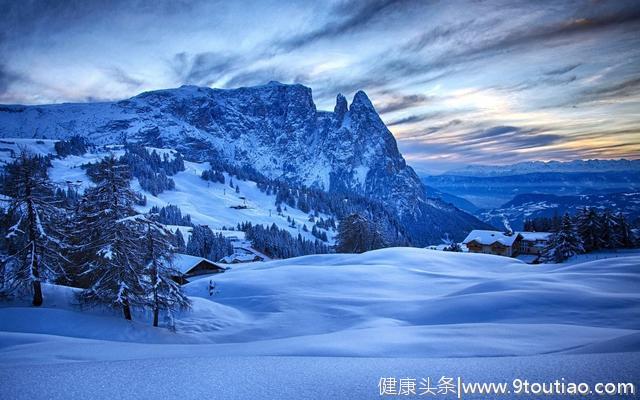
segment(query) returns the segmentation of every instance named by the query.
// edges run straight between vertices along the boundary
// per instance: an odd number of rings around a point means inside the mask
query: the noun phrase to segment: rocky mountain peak
[[[376,113],[377,114],[373,105],[369,98],[364,91],[360,90],[355,93],[350,109],[351,112],[360,112],[364,111]]]
[[[64,139],[74,135],[86,136],[95,144],[120,144],[124,138],[156,147],[167,147],[181,151],[187,160],[208,161],[215,155],[239,166],[250,166],[271,179],[282,179],[330,191],[358,193],[377,201],[394,210],[413,237],[414,244],[426,244],[439,239],[445,232],[454,237],[463,236],[463,229],[478,227],[478,221],[456,209],[440,209],[427,201],[422,183],[400,154],[395,139],[378,115],[367,95],[362,90],[356,93],[349,108],[345,96],[337,95],[334,113],[317,112],[311,89],[299,84],[292,85],[272,82],[265,85],[232,89],[215,89],[189,86],[143,93],[131,99],[110,103],[66,104],[18,108],[0,107],[0,137],[14,137]],[[432,224],[434,220],[440,221],[437,227]]]

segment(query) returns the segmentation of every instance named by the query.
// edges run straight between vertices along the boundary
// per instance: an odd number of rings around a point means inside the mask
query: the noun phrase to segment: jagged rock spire
[[[341,94],[338,94],[336,100],[336,104],[334,110],[334,112],[336,116],[338,122],[341,123],[344,117],[344,116],[348,111],[347,101],[345,97]]]

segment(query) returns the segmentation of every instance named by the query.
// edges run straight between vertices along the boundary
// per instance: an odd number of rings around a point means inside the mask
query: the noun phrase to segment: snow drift
[[[562,352],[591,353],[640,350],[640,253],[619,253],[619,257],[569,265],[528,265],[513,259],[489,255],[440,252],[413,248],[392,248],[356,255],[322,255],[238,266],[225,274],[199,279],[184,288],[194,301],[193,310],[182,314],[177,321],[177,333],[151,328],[143,315],[138,315],[133,323],[124,322],[118,315],[99,310],[81,312],[74,303],[70,288],[47,286],[45,293],[45,307],[37,309],[19,303],[3,303],[0,310],[0,359],[3,363],[48,362],[75,360],[110,360],[199,355],[252,355],[429,357],[521,356]],[[215,280],[219,292],[211,298],[208,293],[209,279]]]

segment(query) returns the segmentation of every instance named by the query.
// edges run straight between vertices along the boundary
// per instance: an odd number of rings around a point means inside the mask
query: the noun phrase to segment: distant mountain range
[[[498,227],[502,227],[506,219],[514,229],[522,229],[524,218],[549,217],[567,212],[572,214],[582,207],[594,207],[602,210],[608,208],[615,212],[623,212],[632,222],[637,220],[640,215],[640,160],[589,160],[585,161],[557,162],[527,162],[504,166],[470,166],[440,175],[426,176],[422,178],[424,184],[431,189],[431,195],[453,204],[477,216],[484,221]]]
[[[478,215],[485,221],[497,227],[502,227],[505,219],[509,221],[511,228],[522,231],[525,219],[529,219],[541,217],[550,217],[567,213],[574,216],[580,208],[591,207],[603,211],[607,209],[617,212],[622,212],[629,221],[635,226],[640,226],[640,192],[626,192],[622,193],[595,194],[571,196],[560,196],[549,194],[528,194],[518,195],[512,200],[498,208],[482,212]]]
[[[541,161],[523,162],[515,164],[502,166],[490,165],[472,165],[446,172],[444,175],[470,176],[479,177],[504,176],[520,175],[535,173],[596,173],[608,171],[628,172],[633,171],[640,172],[640,160],[628,160],[624,159],[614,160],[605,160],[594,159],[590,160],[578,160],[566,162],[554,161],[545,162]]]
[[[464,198],[480,208],[488,209],[498,207],[510,201],[517,195],[531,193],[563,195],[578,195],[598,192],[603,193],[615,193],[640,190],[640,171],[632,169],[630,170],[609,170],[585,172],[537,172],[512,175],[498,174],[490,176],[473,176],[451,175],[447,174],[423,177],[423,183],[449,194]]]
[[[342,95],[338,95],[333,112],[317,111],[310,88],[300,85],[288,85],[272,82],[266,85],[225,90],[191,86],[147,92],[126,100],[113,102],[32,106],[9,105],[0,107],[0,138],[65,139],[75,135],[85,136],[94,144],[114,144],[133,141],[157,148],[176,149],[188,160],[203,162],[216,158],[240,166],[250,166],[270,178],[282,180],[335,193],[356,193],[383,204],[395,213],[415,245],[424,245],[437,242],[446,234],[461,239],[470,229],[488,227],[485,223],[442,200],[428,196],[421,181],[399,152],[394,138],[382,121],[365,93],[361,91],[356,93],[350,106]]]

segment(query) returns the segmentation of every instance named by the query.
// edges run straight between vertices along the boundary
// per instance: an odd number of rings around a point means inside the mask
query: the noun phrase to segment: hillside
[[[313,224],[309,222],[309,214],[294,207],[286,207],[281,214],[276,211],[276,194],[267,194],[260,190],[255,182],[249,180],[235,179],[233,184],[238,186],[238,192],[225,183],[206,181],[201,178],[201,173],[209,168],[209,162],[190,162],[186,161],[184,170],[170,177],[175,183],[175,189],[167,190],[155,195],[143,189],[137,179],[133,180],[132,187],[146,197],[146,206],[138,206],[138,212],[147,212],[154,206],[162,207],[170,205],[178,206],[184,214],[190,215],[193,223],[208,226],[215,231],[225,235],[240,238],[244,236],[243,232],[232,231],[239,223],[250,222],[267,226],[274,224],[295,236],[299,235],[308,240],[315,240],[310,231]],[[111,154],[121,156],[124,152],[123,146],[112,146],[96,149],[81,156],[55,157],[54,140],[13,139],[6,140],[0,142],[4,147],[0,149],[0,164],[11,162],[13,158],[22,148],[36,154],[54,156],[49,173],[52,182],[63,189],[70,185],[82,191],[93,184],[82,165],[94,163]],[[146,152],[176,154],[175,150],[148,147]],[[192,228],[188,226],[170,226],[171,230],[180,229],[187,237]],[[336,232],[332,230],[323,230],[328,234],[329,243],[333,243]],[[224,173],[226,183],[233,179],[228,173]],[[296,221],[296,226],[292,227],[288,217]],[[321,212],[318,217],[330,217]],[[306,224],[309,232],[302,228]]]
[[[34,308],[22,302],[0,303],[0,382],[13,398],[69,396],[69,377],[73,377],[73,393],[98,398],[124,397],[134,389],[151,397],[160,393],[181,393],[183,398],[198,398],[232,382],[240,388],[220,394],[224,398],[253,393],[260,397],[300,398],[301,394],[333,393],[334,385],[323,387],[328,376],[346,389],[357,382],[358,389],[352,389],[358,398],[375,398],[378,379],[383,376],[450,376],[491,381],[518,370],[522,378],[553,380],[561,375],[571,379],[600,379],[613,382],[635,382],[638,375],[630,374],[640,352],[639,259],[638,252],[609,254],[607,259],[563,265],[530,265],[508,258],[488,255],[441,252],[408,248],[393,248],[356,255],[319,255],[243,266],[214,277],[219,291],[213,298],[208,295],[209,276],[190,283],[185,288],[193,302],[193,310],[177,316],[177,333],[149,326],[148,315],[134,314],[134,322],[127,322],[117,313],[103,310],[79,311],[71,288],[46,285],[44,307]],[[122,383],[114,386],[101,380],[103,375]],[[259,388],[246,388],[246,382],[261,383]],[[296,381],[294,392],[281,391]],[[602,362],[612,362],[608,368],[601,369]],[[193,376],[202,383],[193,388]]]
[[[336,193],[355,193],[382,203],[396,214],[416,245],[438,242],[445,233],[459,239],[472,228],[488,227],[474,217],[438,200],[428,199],[420,179],[399,152],[394,138],[382,121],[365,93],[357,92],[349,106],[344,96],[338,95],[334,112],[317,111],[310,89],[301,85],[288,85],[272,82],[262,86],[224,90],[191,86],[143,93],[128,100],[106,103],[66,104],[38,106],[0,106],[0,138],[63,139],[76,135],[85,136],[95,145],[120,144],[126,140],[158,148],[173,149],[182,153],[187,160],[197,162],[220,160],[240,166],[250,166],[271,179],[279,179]]]

